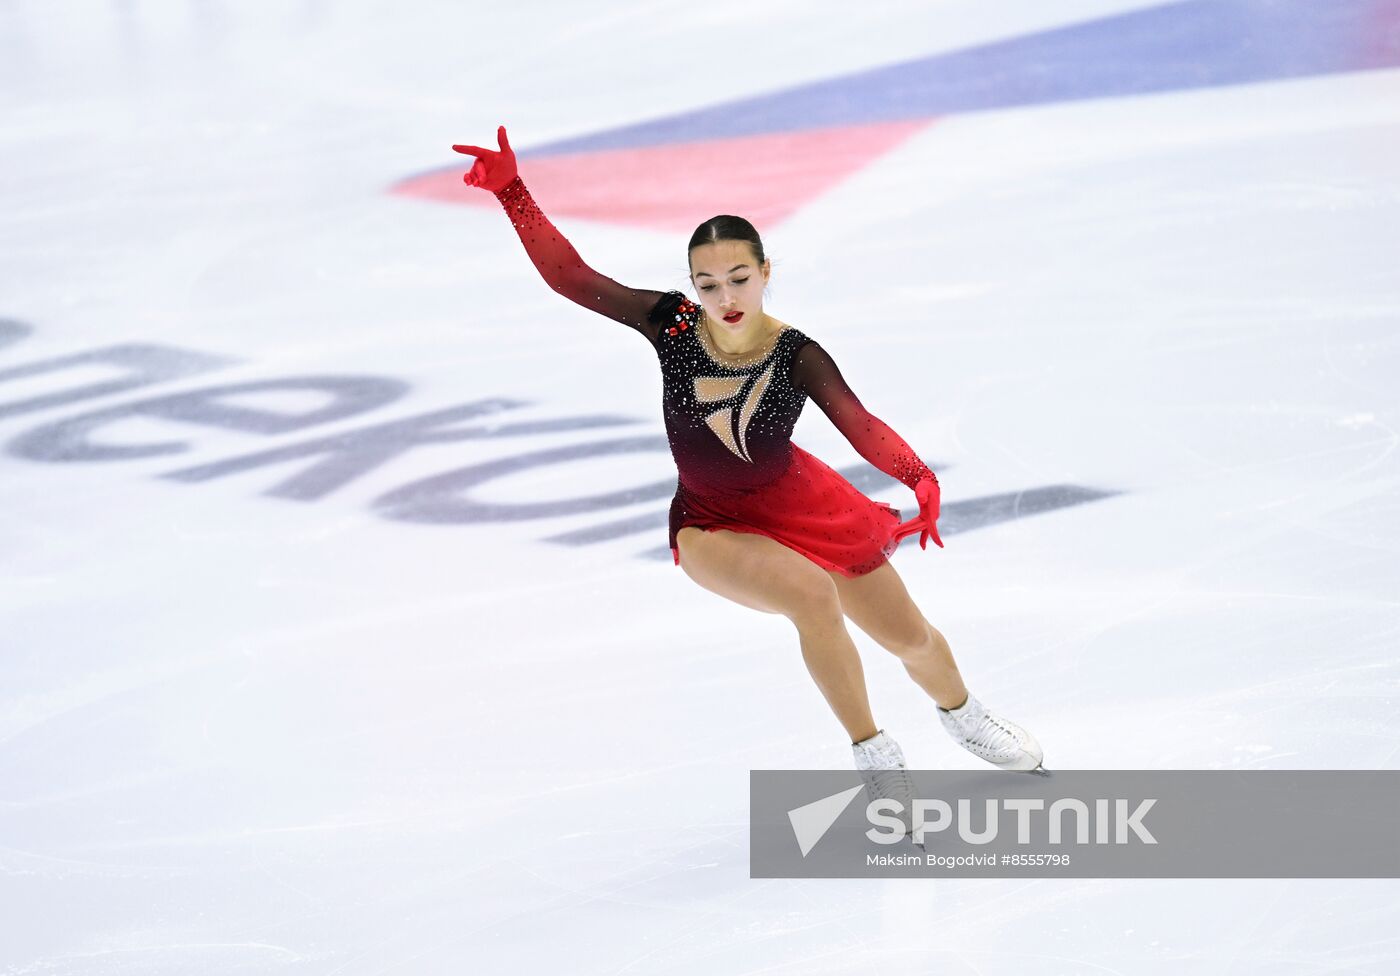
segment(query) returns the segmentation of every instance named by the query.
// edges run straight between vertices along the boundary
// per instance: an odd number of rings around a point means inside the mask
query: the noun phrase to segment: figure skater
[[[941,490],[934,474],[896,433],[863,407],[822,345],[765,312],[761,300],[772,269],[755,228],[740,216],[720,215],[701,223],[688,244],[688,261],[698,304],[676,290],[665,292],[628,288],[590,268],[537,206],[520,177],[504,126],[498,128],[498,150],[455,144],[453,150],[477,157],[463,181],[497,195],[538,273],[561,296],[640,332],[656,350],[664,381],[663,414],[679,481],[670,511],[669,539],[674,561],[698,585],[745,607],[787,617],[795,626],[806,667],[852,742],[854,761],[872,796],[908,799],[912,785],[899,744],[873,721],[859,654],[845,625],[845,617],[899,658],[911,678],[935,701],[942,724],[957,744],[1004,770],[1032,771],[1041,766],[1042,749],[1027,731],[987,710],[965,687],[946,639],[922,616],[888,558],[906,533],[920,532],[920,546],[943,545],[937,530]],[[832,468],[791,442],[790,433],[807,398],[811,398],[866,460],[915,491],[920,515],[901,525],[896,509],[870,500]]]

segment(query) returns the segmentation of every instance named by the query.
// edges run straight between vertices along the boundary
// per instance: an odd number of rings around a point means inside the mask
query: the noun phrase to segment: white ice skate
[[[884,798],[897,799],[902,805],[902,812],[898,817],[905,823],[907,835],[912,829],[910,824],[914,793],[914,786],[901,749],[895,740],[881,730],[873,736],[853,744],[854,761],[872,801]]]
[[[1043,752],[1035,738],[1021,727],[988,711],[982,703],[969,693],[967,700],[957,709],[949,710],[938,705],[938,714],[944,727],[956,742],[974,755],[1004,769],[1018,771],[1041,771]]]

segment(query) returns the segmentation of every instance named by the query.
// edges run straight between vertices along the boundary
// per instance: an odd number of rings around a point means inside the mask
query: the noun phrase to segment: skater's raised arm
[[[453,150],[478,157],[472,168],[464,177],[464,182],[493,192],[507,213],[527,253],[546,283],[561,295],[580,305],[639,331],[655,345],[658,326],[649,320],[649,313],[663,294],[659,291],[629,288],[589,267],[570,243],[541,211],[518,174],[514,154],[509,145],[504,125],[498,129],[499,152],[468,145],[454,145]]]
[[[939,511],[939,485],[935,474],[894,430],[867,410],[846,383],[832,357],[818,342],[808,339],[797,352],[790,372],[794,386],[814,401],[842,434],[869,463],[915,490],[922,516],[927,524],[920,541],[924,547],[929,537],[942,547],[936,528]]]

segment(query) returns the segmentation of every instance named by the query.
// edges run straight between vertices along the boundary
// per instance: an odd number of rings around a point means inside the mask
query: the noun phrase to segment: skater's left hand
[[[497,131],[499,151],[493,151],[479,146],[462,144],[452,145],[453,151],[478,157],[472,167],[462,178],[468,186],[477,186],[494,193],[506,187],[517,177],[518,171],[515,154],[509,144],[505,126],[500,124]]]
[[[935,477],[930,478],[926,477],[915,486],[915,493],[919,503],[920,514],[902,523],[896,528],[894,538],[900,542],[907,536],[920,533],[920,547],[926,549],[928,539],[932,538],[939,547],[944,547],[938,533],[936,524],[940,511],[940,487]]]
[[[925,549],[930,537],[940,548],[945,547],[937,531],[936,522],[940,513],[941,490],[936,478],[923,478],[914,489],[920,508],[920,517],[923,523],[920,539],[920,548]]]

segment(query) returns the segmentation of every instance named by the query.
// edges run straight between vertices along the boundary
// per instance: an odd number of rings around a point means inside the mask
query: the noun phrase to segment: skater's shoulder
[[[811,339],[807,334],[789,323],[769,314],[767,317],[771,325],[770,335],[790,344],[790,348],[794,349]]]
[[[782,339],[786,344],[790,354],[797,355],[805,348],[815,344],[816,340],[807,332],[789,324],[782,323]]]

